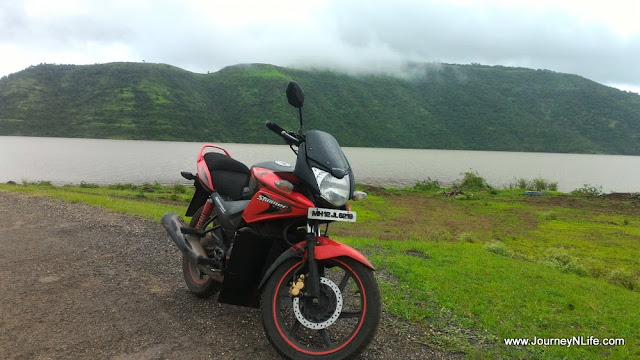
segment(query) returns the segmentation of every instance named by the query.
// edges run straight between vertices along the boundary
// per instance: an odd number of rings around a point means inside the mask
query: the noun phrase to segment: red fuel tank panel
[[[285,218],[302,217],[306,217],[308,213],[308,208],[315,206],[312,201],[300,193],[295,191],[287,192],[276,187],[275,182],[281,180],[286,180],[293,183],[296,180],[292,174],[288,173],[281,175],[265,168],[255,167],[251,169],[251,175],[257,182],[260,190],[253,196],[242,216],[246,223]]]

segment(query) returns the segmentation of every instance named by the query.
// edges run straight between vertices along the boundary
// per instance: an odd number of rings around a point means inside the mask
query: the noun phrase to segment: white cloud
[[[640,3],[612,0],[605,3],[569,0],[565,1],[449,0],[291,1],[131,0],[59,0],[54,2],[42,0],[4,1],[0,4],[0,76],[40,63],[90,63],[114,61],[133,61],[164,62],[198,72],[214,71],[237,63],[262,62],[285,66],[329,68],[342,71],[398,73],[405,61],[497,64],[550,69],[556,71],[578,74],[602,83],[640,86],[640,66],[635,64],[640,57],[640,23],[633,17],[640,12]]]

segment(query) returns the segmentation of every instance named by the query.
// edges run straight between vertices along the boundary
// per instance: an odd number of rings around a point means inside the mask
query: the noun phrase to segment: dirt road
[[[257,310],[221,304],[214,299],[203,300],[191,295],[182,281],[179,253],[160,224],[79,204],[0,191],[0,359],[58,359],[62,358],[113,359],[275,359],[279,358],[264,336]],[[449,358],[453,355],[436,352],[411,340],[418,329],[412,325],[400,322],[385,314],[376,338],[359,359],[402,359]]]

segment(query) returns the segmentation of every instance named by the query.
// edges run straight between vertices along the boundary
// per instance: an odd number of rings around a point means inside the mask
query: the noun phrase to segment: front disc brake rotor
[[[318,330],[325,329],[334,323],[340,316],[343,305],[343,301],[340,289],[333,281],[324,277],[320,277],[320,284],[325,286],[324,290],[320,295],[320,306],[325,305],[328,307],[334,305],[329,303],[331,302],[330,294],[335,297],[335,307],[329,317],[328,313],[321,318],[326,318],[326,320],[319,322],[314,321],[314,319],[309,319],[305,314],[308,315],[313,310],[304,309],[305,315],[301,309],[300,297],[293,297],[293,308],[296,319],[303,325],[309,329]],[[316,307],[319,305],[309,304],[310,307]],[[311,299],[307,298],[304,300],[305,304]]]

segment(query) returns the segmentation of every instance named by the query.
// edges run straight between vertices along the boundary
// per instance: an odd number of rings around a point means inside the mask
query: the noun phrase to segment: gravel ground
[[[62,358],[113,359],[276,359],[280,358],[267,341],[260,323],[258,310],[221,304],[214,299],[203,300],[189,294],[182,278],[179,253],[160,224],[125,215],[112,213],[82,204],[71,204],[56,200],[0,191],[0,359],[58,359]],[[359,359],[451,359],[460,356],[435,351],[413,340],[420,331],[416,326],[384,314],[377,336]]]

